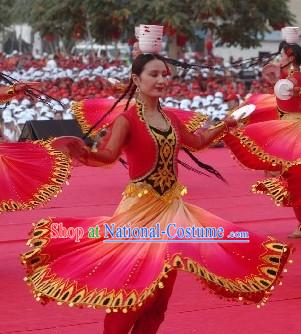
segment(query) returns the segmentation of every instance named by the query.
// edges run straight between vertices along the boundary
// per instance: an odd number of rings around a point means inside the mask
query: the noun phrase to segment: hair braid
[[[106,113],[91,127],[90,128],[87,133],[83,136],[83,139],[87,138],[89,135],[97,126],[99,124],[113,111],[116,106],[129,92],[132,86],[133,82],[131,80],[130,83],[127,87],[124,93],[120,96]]]
[[[127,110],[130,103],[130,102],[134,96],[135,92],[136,92],[137,86],[133,83],[132,78],[130,82],[131,88],[131,90],[130,90],[128,99],[125,107],[124,110],[125,111]]]

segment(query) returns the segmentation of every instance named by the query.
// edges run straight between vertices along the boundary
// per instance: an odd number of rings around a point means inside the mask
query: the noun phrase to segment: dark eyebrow
[[[162,73],[160,72],[164,73],[168,73],[166,69],[162,71],[160,70],[152,70],[148,71],[151,73]]]

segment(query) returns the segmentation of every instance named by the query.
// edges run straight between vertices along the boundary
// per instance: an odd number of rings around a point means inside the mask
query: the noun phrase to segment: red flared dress
[[[163,131],[149,126],[144,119],[143,105],[138,102],[120,116],[129,125],[129,131],[124,142],[115,144],[121,147],[128,163],[130,181],[123,192],[121,202],[111,217],[75,218],[54,217],[42,219],[35,224],[29,242],[32,249],[22,255],[22,259],[27,271],[26,280],[38,301],[46,302],[51,300],[61,304],[83,307],[105,308],[109,311],[135,311],[139,306],[143,305],[158,288],[164,288],[162,281],[173,270],[183,270],[189,272],[208,288],[219,296],[244,302],[262,303],[266,301],[272,290],[279,281],[282,271],[290,253],[290,247],[269,236],[261,236],[248,232],[249,242],[241,243],[225,242],[216,236],[209,242],[199,242],[187,235],[177,234],[177,230],[186,233],[194,228],[223,228],[226,242],[231,233],[240,231],[239,227],[196,206],[185,202],[182,197],[188,191],[179,181],[177,175],[177,157],[179,149],[183,146],[197,148],[197,138],[174,112],[166,110],[161,112],[171,126]],[[124,236],[122,242],[115,236],[105,234],[105,226],[110,226],[120,230],[125,229],[130,223],[131,227],[150,229],[160,225],[161,231],[166,231],[171,225],[172,235],[162,235],[160,242],[154,242],[147,236],[144,242],[133,242],[133,236]],[[75,243],[74,238],[61,238],[52,230],[60,225],[71,230],[76,227],[84,232],[80,241]],[[84,102],[80,106],[83,116],[88,102]],[[114,121],[109,128],[114,132]],[[98,225],[98,236],[93,232]],[[192,117],[192,113],[186,113],[185,117]],[[101,104],[98,116],[101,116]]]

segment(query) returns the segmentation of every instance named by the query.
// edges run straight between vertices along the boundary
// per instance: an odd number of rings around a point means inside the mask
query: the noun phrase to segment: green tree
[[[160,23],[170,28],[168,31],[171,35],[176,32],[185,34],[189,39],[194,38],[196,29],[211,30],[214,34],[219,43],[229,46],[234,46],[238,45],[244,48],[259,46],[262,39],[265,33],[285,25],[294,23],[294,15],[289,11],[288,0],[271,0],[267,1],[257,0],[253,0],[252,2],[239,0],[201,0],[197,1],[193,0],[155,0],[150,2],[146,1],[134,0],[130,3],[136,4],[130,8],[133,18],[131,21],[137,23]]]
[[[15,4],[15,0],[2,0],[0,3],[0,31],[3,31],[5,27],[7,27],[11,24],[14,19],[12,15],[11,16],[12,12],[11,9]]]
[[[175,40],[176,34],[181,34],[190,40],[196,38],[195,32],[199,29],[205,30],[211,30],[219,44],[229,46],[240,46],[244,48],[259,46],[265,33],[282,26],[294,23],[294,15],[289,11],[288,0],[271,0],[267,1],[259,0],[248,1],[236,0],[155,0],[149,1],[143,0],[27,0],[14,0],[15,4],[13,12],[13,19],[23,20],[32,25],[34,29],[41,32],[44,36],[50,35],[57,36],[67,44],[73,40],[87,38],[89,31],[94,39],[101,43],[119,39],[125,40],[134,37],[134,26],[143,23],[164,25],[171,40]],[[1,4],[8,3],[8,0],[2,0]],[[2,5],[5,14],[7,6]]]

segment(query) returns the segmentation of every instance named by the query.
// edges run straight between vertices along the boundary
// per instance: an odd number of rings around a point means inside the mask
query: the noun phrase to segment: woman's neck
[[[143,103],[146,111],[149,112],[156,112],[158,109],[158,105],[159,99],[160,98],[147,96],[143,94],[140,95],[141,100]]]
[[[295,72],[299,72],[300,70],[300,66],[296,64],[293,64],[293,68]]]
[[[284,67],[282,68],[287,71],[294,70],[292,71],[296,72],[300,71],[300,66],[293,62],[288,64]]]

